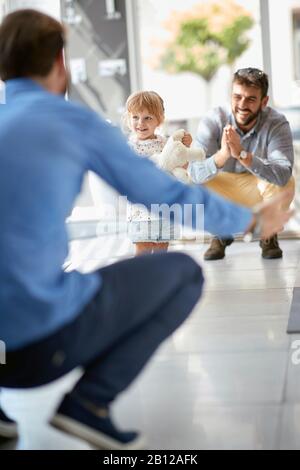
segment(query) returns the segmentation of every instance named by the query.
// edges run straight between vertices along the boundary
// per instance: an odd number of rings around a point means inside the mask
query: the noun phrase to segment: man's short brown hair
[[[250,87],[254,87],[260,89],[262,94],[262,98],[266,97],[268,93],[268,89],[269,85],[268,75],[264,72],[256,68],[247,67],[249,68],[243,68],[236,71],[233,78],[233,83],[236,83]]]
[[[29,9],[24,9],[13,12],[5,17],[0,27],[0,76],[3,81],[15,78],[37,76],[44,77],[48,75],[56,59],[64,46],[64,29],[61,23],[49,16],[40,12]]]

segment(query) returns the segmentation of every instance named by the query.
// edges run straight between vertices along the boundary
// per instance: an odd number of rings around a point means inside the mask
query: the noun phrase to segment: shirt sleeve
[[[111,126],[97,117],[92,120],[89,127],[89,131],[86,137],[87,147],[87,169],[94,171],[122,195],[127,196],[131,202],[143,204],[150,210],[152,204],[160,205],[164,204],[175,210],[179,207],[181,211],[180,222],[198,229],[202,228],[209,232],[222,236],[226,236],[236,233],[244,232],[252,220],[252,214],[250,210],[225,200],[200,186],[189,186],[182,183],[158,169],[150,160],[139,158],[129,147],[118,129]],[[201,213],[204,206],[204,227],[199,227],[197,216]],[[190,216],[185,218],[186,213],[185,208]]]
[[[279,123],[272,129],[268,138],[267,158],[262,158],[258,155],[253,156],[252,164],[250,170],[253,174],[268,181],[269,182],[279,186],[283,186],[287,184],[292,175],[292,171],[294,159],[293,142],[290,127],[287,121]]]
[[[191,162],[188,168],[188,172],[192,180],[195,184],[199,183],[200,184],[210,180],[218,173],[218,169],[215,163],[214,156],[212,156],[201,162]]]
[[[193,182],[200,184],[213,178],[219,171],[215,163],[214,156],[219,150],[221,145],[221,140],[220,129],[221,125],[219,122],[217,109],[215,109],[202,119],[200,121],[195,140],[195,147],[203,148],[206,154],[206,160],[201,162],[192,162],[189,166],[188,170]]]

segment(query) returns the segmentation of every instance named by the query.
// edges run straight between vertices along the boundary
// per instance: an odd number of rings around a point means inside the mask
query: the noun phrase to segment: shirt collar
[[[160,135],[159,134],[155,134],[156,138],[154,139],[150,139],[142,140],[138,139],[136,135],[132,133],[131,135],[130,133],[129,140],[130,142],[138,144],[150,144],[154,142],[163,142],[163,137]]]
[[[10,102],[17,98],[21,95],[31,93],[50,93],[35,81],[31,79],[27,78],[16,78],[7,81],[5,89],[6,98],[6,102]]]

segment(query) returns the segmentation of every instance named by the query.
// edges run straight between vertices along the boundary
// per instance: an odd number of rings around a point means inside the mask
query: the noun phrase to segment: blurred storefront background
[[[295,140],[296,162],[294,171],[300,187],[300,7],[299,0],[287,0],[279,2],[266,0],[165,0],[0,0],[0,14],[26,7],[37,8],[63,20],[68,28],[68,43],[67,58],[72,77],[71,98],[86,104],[116,125],[120,124],[127,95],[139,89],[151,89],[156,91],[164,98],[166,109],[166,133],[184,125],[193,135],[202,116],[211,107],[229,103],[232,72],[239,68],[251,66],[264,69],[271,76],[270,96],[272,105],[285,113],[290,122]],[[115,201],[117,195],[93,175],[89,175],[84,184],[82,193],[77,201],[74,214],[91,214],[104,203]],[[1,102],[5,100],[3,84],[0,90]]]

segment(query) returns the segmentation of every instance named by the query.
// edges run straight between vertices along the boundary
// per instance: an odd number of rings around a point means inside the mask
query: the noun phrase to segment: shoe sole
[[[225,255],[221,257],[205,257],[205,255],[203,259],[206,261],[213,261],[220,260],[225,258]]]
[[[278,256],[270,256],[266,255],[266,256],[262,254],[262,258],[265,259],[280,259],[284,256],[282,254]]]
[[[116,440],[107,436],[99,431],[95,431],[91,428],[77,421],[63,415],[57,414],[52,419],[49,424],[58,429],[72,435],[82,439],[86,441],[98,449],[105,450],[140,450],[145,449],[145,441],[141,436],[134,441],[129,444],[123,444]]]
[[[4,422],[0,422],[0,436],[2,437],[13,438],[17,438],[18,436],[18,428],[16,424],[8,424]]]

